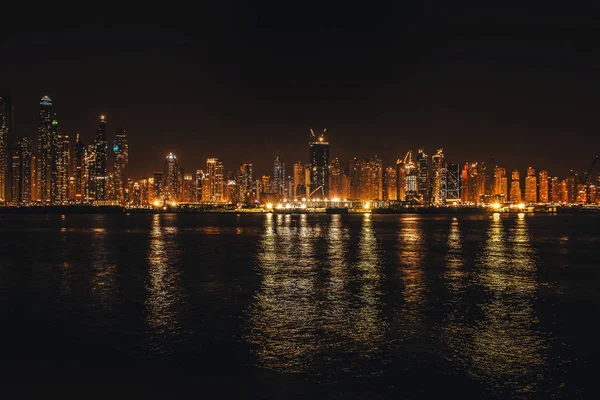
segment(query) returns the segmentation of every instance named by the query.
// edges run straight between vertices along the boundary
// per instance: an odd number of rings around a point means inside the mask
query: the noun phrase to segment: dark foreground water
[[[84,398],[94,395],[170,398],[450,398],[519,397],[528,398],[580,398],[597,396],[600,348],[600,216],[529,216],[475,217],[388,215],[194,215],[190,214],[134,215],[0,216],[0,369],[2,395],[16,391],[22,396],[61,394]]]

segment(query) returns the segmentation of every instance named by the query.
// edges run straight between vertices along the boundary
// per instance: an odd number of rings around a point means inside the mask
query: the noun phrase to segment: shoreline
[[[274,214],[339,214],[343,215],[354,214],[362,214],[366,211],[356,211],[348,210],[347,212],[333,213],[325,209],[311,210],[275,210],[237,209],[229,210],[217,209],[213,210],[205,209],[198,210],[182,209],[170,209],[166,210],[134,208],[130,209],[118,206],[76,206],[56,206],[42,207],[38,206],[28,207],[0,207],[0,215],[4,214],[13,215],[46,214],[159,214],[167,213],[186,214],[266,214],[270,212]],[[463,207],[440,208],[436,207],[427,207],[425,208],[388,209],[373,209],[368,212],[375,215],[387,214],[412,214],[435,215],[477,215],[497,213],[502,214],[517,214],[521,213],[530,214],[564,215],[583,214],[600,214],[600,208],[566,207],[556,207],[554,212],[542,209],[534,210],[495,211],[487,208]]]

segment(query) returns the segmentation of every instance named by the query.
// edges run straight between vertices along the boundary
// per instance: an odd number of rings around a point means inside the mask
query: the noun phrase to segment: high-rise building
[[[183,174],[182,197],[182,201],[186,203],[191,203],[195,202],[195,188],[194,181],[192,173],[185,173]]]
[[[397,200],[397,171],[395,166],[389,166],[385,168],[384,181],[384,200],[389,201],[393,201]]]
[[[461,186],[461,166],[458,164],[448,164],[446,168],[447,172],[447,180],[446,201],[454,203],[461,201],[461,192],[460,194]]]
[[[32,203],[39,202],[39,185],[38,162],[38,158],[32,154],[31,167],[31,199]]]
[[[39,121],[38,132],[38,146],[40,186],[39,188],[40,194],[40,200],[42,204],[47,205],[52,202],[52,173],[53,157],[52,114],[51,115],[52,100],[47,96],[43,96],[40,101]]]
[[[484,200],[486,183],[486,165],[482,162],[473,162],[471,163],[466,163],[462,169],[461,178],[461,201],[467,204],[478,205]]]
[[[365,175],[366,189],[364,200],[383,200],[383,161],[377,156],[373,156],[366,164],[366,171]]]
[[[331,162],[329,166],[329,197],[333,199],[334,198],[342,198],[342,178],[343,174],[341,162],[337,156]]]
[[[293,198],[297,199],[302,196],[306,196],[305,179],[305,172],[304,165],[300,162],[295,162],[293,165]]]
[[[98,126],[96,132],[96,138],[94,143],[95,147],[95,177],[96,184],[95,193],[96,202],[100,203],[108,201],[107,190],[107,180],[108,176],[107,171],[107,156],[108,148],[106,136],[106,116],[100,115],[98,122]]]
[[[508,200],[508,193],[506,172],[505,168],[501,168],[496,166],[494,170],[494,179],[493,196],[495,201],[504,202]]]
[[[325,198],[329,197],[329,181],[328,177],[329,155],[329,151],[330,149],[328,141],[325,140],[325,131],[317,137],[311,129],[312,136],[309,142],[310,150],[310,188],[307,197]]]
[[[420,170],[418,166],[412,159],[412,151],[409,151],[406,156],[403,163],[405,187],[405,200],[413,202],[417,201],[421,202],[422,198],[419,192],[419,186]],[[425,154],[422,152],[418,154]]]
[[[406,199],[406,195],[405,168],[404,161],[401,159],[397,159],[396,166],[396,174],[397,180],[396,184],[397,190],[396,196],[397,200],[403,201]]]
[[[125,130],[121,130],[116,132],[113,145],[114,157],[113,161],[114,171],[115,190],[116,198],[119,204],[125,204],[125,184],[126,180],[124,171],[128,163],[128,138]]]
[[[530,166],[527,170],[527,175],[525,179],[525,183],[526,187],[525,188],[526,192],[525,197],[525,201],[529,203],[537,203],[537,178],[535,175],[535,169]]]
[[[571,170],[566,180],[567,189],[566,194],[567,192],[567,203],[573,204],[576,203],[578,194],[576,185],[578,180],[578,174],[577,174],[572,170]]]
[[[164,173],[163,177],[164,181],[164,190],[163,195],[165,200],[172,201],[178,201],[178,194],[180,190],[179,185],[179,175],[180,169],[179,164],[176,157],[173,153],[169,153],[165,160],[164,167]]]
[[[207,158],[207,173],[209,180],[210,185],[209,196],[210,202],[223,202],[223,165],[221,161],[217,158]]]
[[[7,193],[9,185],[9,181],[8,177],[9,173],[9,140],[12,134],[13,109],[11,100],[9,94],[2,94],[0,97],[0,203],[4,202],[7,198]]]
[[[95,144],[89,144],[85,150],[85,167],[84,172],[86,185],[85,190],[85,194],[84,199],[86,203],[93,204],[96,200],[96,148]]]
[[[161,202],[165,200],[163,176],[163,172],[156,172],[153,174],[154,182],[154,187],[155,201],[157,201]]]
[[[569,201],[568,185],[567,180],[562,180],[560,184],[560,201],[563,203],[568,203]]]
[[[416,165],[418,177],[418,187],[417,192],[418,196],[423,203],[427,203],[429,199],[427,197],[429,184],[428,165],[428,155],[424,151],[424,149],[420,148],[416,157]]]
[[[273,188],[273,192],[280,198],[286,198],[286,183],[285,164],[281,160],[279,154],[277,154],[274,161]]]
[[[69,179],[70,153],[70,148],[69,137],[63,134],[57,121],[55,118],[52,122],[52,148],[51,189],[51,194],[52,204],[58,205],[63,204],[67,204],[69,199],[68,195]]]
[[[548,175],[547,171],[543,170],[539,172],[539,202],[542,203],[548,203],[549,201]]]
[[[561,201],[560,188],[560,183],[558,177],[552,177],[551,180],[551,193],[550,198],[553,204],[554,203],[558,203]]]
[[[242,201],[246,203],[250,203],[254,199],[253,190],[253,164],[242,164],[239,169],[237,181],[238,188],[240,193],[239,194],[240,201]]]
[[[441,205],[446,203],[447,187],[447,172],[445,164],[444,159],[443,149],[439,149],[436,154],[432,158],[432,162],[434,178],[433,193],[433,203],[437,205]]]
[[[518,171],[517,170],[513,170],[511,174],[511,182],[510,197],[510,201],[513,203],[520,203],[522,198],[522,194],[520,186],[520,175]]]
[[[9,204],[15,206],[20,205],[21,183],[21,160],[20,147],[12,148],[10,152],[11,156],[11,161],[10,184],[10,193],[8,193],[7,199]]]
[[[74,191],[71,197],[76,203],[82,203],[85,198],[85,181],[85,147],[80,138],[79,132],[76,135],[76,141],[74,147],[73,156],[72,175],[74,179]]]
[[[349,170],[350,192],[350,198],[354,200],[362,199],[364,182],[363,181],[363,172],[365,161],[364,159],[354,157],[349,163]]]

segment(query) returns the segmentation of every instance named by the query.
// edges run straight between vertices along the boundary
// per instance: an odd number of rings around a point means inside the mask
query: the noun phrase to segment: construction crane
[[[311,137],[315,138],[317,137],[312,128],[310,130],[311,133]],[[320,135],[323,136],[324,136],[326,132],[326,129],[324,129],[322,134]]]

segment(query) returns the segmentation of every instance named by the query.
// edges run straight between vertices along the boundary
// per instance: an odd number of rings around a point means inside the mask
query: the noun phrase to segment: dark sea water
[[[600,364],[600,216],[529,215],[522,217],[503,215],[497,221],[491,216],[342,215],[178,214],[132,215],[0,215],[0,393],[16,391],[23,397],[58,394],[84,398],[91,395],[172,398],[325,398],[329,399],[456,398],[592,398],[598,395]]]

